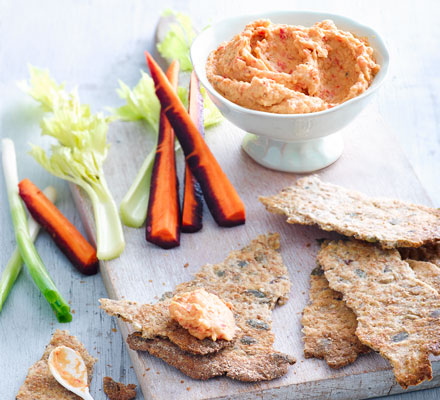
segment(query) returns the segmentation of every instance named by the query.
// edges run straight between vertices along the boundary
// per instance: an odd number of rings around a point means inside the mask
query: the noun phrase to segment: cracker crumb
[[[103,385],[104,391],[110,400],[133,400],[136,396],[136,384],[130,384],[126,385],[120,382],[116,382],[110,377],[103,377]]]

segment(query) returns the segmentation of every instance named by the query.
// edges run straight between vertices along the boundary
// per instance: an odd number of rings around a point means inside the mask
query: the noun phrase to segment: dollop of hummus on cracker
[[[180,294],[173,297],[169,306],[170,317],[175,320],[192,335],[201,340],[209,338],[216,342],[217,339],[232,340],[237,329],[232,311],[231,312],[232,304],[225,302],[216,295],[208,292],[204,288]]]
[[[276,24],[268,20],[258,20],[247,25],[243,31],[235,36],[231,41],[223,43],[209,55],[206,66],[207,78],[217,91],[231,101],[246,108],[274,113],[289,114],[309,113],[329,109],[359,95],[368,89],[375,75],[380,69],[373,56],[373,50],[364,39],[358,38],[349,32],[339,30],[331,20],[325,20],[310,27]]]

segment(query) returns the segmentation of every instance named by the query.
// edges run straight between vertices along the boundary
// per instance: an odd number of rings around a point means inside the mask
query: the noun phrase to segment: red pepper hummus
[[[250,109],[283,114],[309,113],[329,109],[363,93],[369,86],[380,67],[375,61],[372,48],[363,40],[346,31],[339,30],[331,20],[322,21],[309,28],[298,26],[271,23],[269,20],[258,20],[247,25],[243,31],[235,36],[231,41],[223,43],[209,55],[206,66],[207,78],[217,91],[232,102]]]
[[[204,288],[174,296],[169,306],[170,317],[175,320],[192,335],[201,340],[207,338],[211,338],[214,342],[218,339],[231,340],[233,339],[237,328],[233,314],[231,310],[232,304],[225,302],[216,295],[208,292]]]

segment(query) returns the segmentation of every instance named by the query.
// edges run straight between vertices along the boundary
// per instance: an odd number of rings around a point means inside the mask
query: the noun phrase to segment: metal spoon
[[[89,392],[87,370],[83,359],[79,353],[69,347],[63,346],[59,346],[51,351],[48,360],[49,369],[54,377],[60,384],[73,393],[85,400],[93,400],[93,399]]]

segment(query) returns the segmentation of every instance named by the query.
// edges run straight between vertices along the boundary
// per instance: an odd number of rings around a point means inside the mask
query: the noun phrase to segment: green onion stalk
[[[7,191],[11,215],[16,239],[19,252],[30,274],[36,285],[42,293],[54,311],[59,322],[70,322],[72,319],[69,306],[56,287],[35,247],[29,231],[25,210],[18,191],[18,179],[15,150],[14,143],[9,139],[2,139],[2,156],[3,168]]]
[[[17,247],[14,251],[2,273],[0,280],[0,313],[12,288],[22,269],[23,264],[23,260]],[[40,225],[29,215],[28,222],[29,233],[32,241],[35,241],[40,229]],[[53,203],[56,201],[56,190],[51,185],[43,190],[43,192],[48,199]]]

